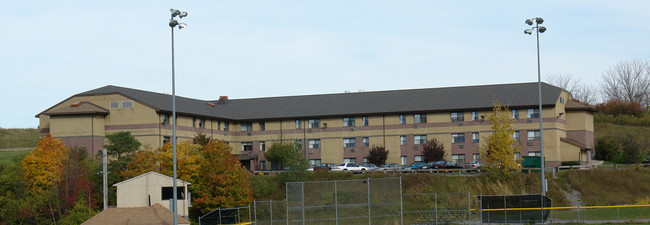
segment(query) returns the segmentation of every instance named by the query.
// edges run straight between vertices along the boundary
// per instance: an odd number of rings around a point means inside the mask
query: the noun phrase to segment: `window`
[[[173,187],[161,187],[161,199],[164,200],[168,200],[173,199]],[[180,186],[182,187],[177,186],[177,192],[176,190],[177,195],[177,199],[181,200],[185,199],[185,196],[184,187]]]
[[[192,122],[192,126],[195,127],[196,127],[196,118],[193,118]]]
[[[344,163],[349,163],[356,164],[356,158],[344,158]],[[356,165],[348,165],[351,166],[358,166]]]
[[[265,151],[265,141],[261,141],[259,142],[260,146],[260,150],[262,151]]]
[[[473,160],[475,161],[479,161],[480,159],[480,153],[473,153]]]
[[[242,149],[242,151],[252,151],[253,149],[253,143],[251,142],[243,142],[241,143]]]
[[[539,118],[539,109],[527,109],[527,118]]]
[[[511,109],[512,119],[519,119],[519,110],[517,109],[513,109],[512,111]]]
[[[295,125],[296,129],[301,129],[302,127],[302,121],[300,120],[295,120]]]
[[[260,161],[260,169],[263,170],[268,170],[269,164],[265,161]]]
[[[259,123],[259,130],[261,131],[265,131],[265,123],[266,122],[262,121],[260,122]]]
[[[422,155],[418,155],[414,156],[415,163],[416,162],[420,162],[424,161],[424,159]]]
[[[452,133],[451,136],[452,139],[452,143],[464,143],[465,141],[465,134],[463,133]]]
[[[242,122],[241,125],[241,131],[252,131],[252,122]]]
[[[427,121],[427,119],[426,114],[414,114],[414,123],[426,123]]]
[[[405,115],[399,115],[399,118],[400,124],[406,124],[406,119]]]
[[[122,108],[133,108],[133,101],[122,101],[121,104],[122,104]]]
[[[519,131],[514,131],[513,134],[513,139],[517,141],[520,140],[520,135]]]
[[[168,114],[163,114],[162,117],[162,124],[167,124],[167,126],[170,122],[170,117],[172,117]]]
[[[369,137],[363,137],[363,146],[368,147],[369,147]]]
[[[308,121],[308,127],[311,128],[319,128],[320,126],[320,119],[311,119],[309,120]]]
[[[355,147],[356,145],[356,139],[354,138],[345,138],[343,139],[344,141],[344,147]]]
[[[362,119],[362,125],[365,126],[369,126],[369,121],[367,116],[363,116]]]
[[[528,139],[529,141],[533,141],[540,140],[540,131],[538,130],[530,130],[532,131],[528,131]]]
[[[451,121],[454,122],[459,122],[464,121],[464,112],[452,112],[451,115]]]
[[[119,102],[115,101],[114,102],[110,102],[110,108],[113,109],[119,108]]]
[[[473,132],[472,135],[472,142],[479,142],[479,132]]]
[[[563,104],[565,103],[564,97],[560,97],[560,103]]]
[[[541,156],[541,152],[535,151],[537,152],[530,152],[529,151],[528,156]]]
[[[303,149],[302,148],[302,140],[296,140],[294,141],[298,144],[299,148]]]
[[[426,144],[427,140],[427,135],[415,135],[414,138],[414,144]]]
[[[199,128],[205,128],[205,119],[199,119]]]
[[[224,122],[224,131],[229,131],[229,122]]]
[[[171,139],[171,137],[169,136],[164,136],[163,139],[163,144],[169,143]]]
[[[346,117],[344,118],[343,119],[343,126],[346,127],[354,127],[355,125],[355,117]]]
[[[312,149],[319,149],[321,146],[321,140],[319,139],[313,139],[309,140],[309,148]]]
[[[369,158],[368,157],[364,157],[363,160],[364,163],[369,163]]]
[[[400,145],[407,145],[407,137],[405,136],[400,136]]]
[[[479,115],[478,111],[473,111],[471,112],[472,118],[473,121],[477,121],[479,119]]]
[[[310,159],[310,166],[312,167],[319,166],[321,163],[321,159]]]
[[[407,165],[408,162],[407,157],[408,156],[401,156],[400,160],[401,159],[400,163],[401,161],[401,165]]]
[[[465,164],[465,154],[453,154],[452,157],[452,161],[456,162],[456,164],[461,165]]]

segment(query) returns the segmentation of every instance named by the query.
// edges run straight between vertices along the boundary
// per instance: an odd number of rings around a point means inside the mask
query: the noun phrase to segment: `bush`
[[[645,112],[641,106],[638,102],[629,102],[621,100],[610,100],[610,101],[596,105],[595,108],[602,113],[603,113],[615,116],[622,115],[627,115],[636,117],[640,117]]]
[[[574,166],[581,165],[581,163],[576,161],[564,161],[566,162],[562,162],[561,165],[564,166]]]

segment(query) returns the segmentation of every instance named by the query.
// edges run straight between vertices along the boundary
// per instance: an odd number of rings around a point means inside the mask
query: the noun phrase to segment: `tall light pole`
[[[169,22],[169,25],[171,29],[171,44],[172,66],[172,105],[173,135],[172,139],[173,149],[173,201],[169,203],[172,208],[173,214],[173,224],[176,225],[178,224],[177,215],[178,211],[177,206],[177,168],[176,151],[177,153],[176,132],[177,127],[176,118],[175,91],[175,72],[174,49],[174,28],[177,27],[180,29],[188,27],[185,23],[180,23],[174,19],[178,15],[179,19],[188,16],[187,12],[182,11],[175,9],[170,9],[171,14],[171,18]]]
[[[540,167],[541,175],[541,219],[544,224],[544,208],[545,194],[547,190],[547,185],[545,177],[545,163],[543,126],[542,105],[542,98],[541,75],[540,57],[539,44],[539,33],[543,33],[546,31],[546,27],[540,25],[545,21],[539,17],[528,19],[524,22],[528,25],[532,27],[523,31],[530,36],[534,29],[536,33],[537,49],[537,66],[538,78],[539,110],[539,114],[540,140],[540,145],[541,163]]]

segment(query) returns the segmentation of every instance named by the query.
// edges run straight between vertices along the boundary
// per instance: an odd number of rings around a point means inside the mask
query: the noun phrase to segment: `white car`
[[[365,163],[358,165],[363,168],[366,168],[368,170],[375,170],[379,168],[379,166],[378,168],[375,164],[371,163]]]
[[[364,171],[368,169],[361,167],[360,168],[357,164],[353,163],[343,163],[339,164],[337,169],[333,169],[333,170],[340,171]]]

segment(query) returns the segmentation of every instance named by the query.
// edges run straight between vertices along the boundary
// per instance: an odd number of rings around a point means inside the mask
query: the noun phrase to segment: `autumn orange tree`
[[[197,215],[201,215],[219,207],[226,208],[247,205],[252,202],[252,191],[250,183],[250,174],[248,170],[240,164],[239,160],[235,156],[231,154],[231,148],[225,141],[213,140],[203,148],[201,152],[202,158],[200,162],[198,182],[196,182],[198,192],[197,196],[193,201],[192,211]]]
[[[516,142],[513,137],[514,130],[511,125],[512,121],[509,108],[502,106],[497,102],[493,104],[493,112],[487,116],[493,131],[491,135],[487,138],[486,142],[480,149],[482,157],[483,170],[487,171],[490,177],[494,179],[509,178],[513,177],[515,173],[521,169],[517,159],[515,159],[515,155],[520,151],[520,147],[515,147]]]
[[[37,146],[38,147],[25,156],[22,162],[22,169],[24,176],[27,181],[29,189],[37,192],[47,190],[54,186],[55,183],[62,181],[65,169],[67,154],[68,154],[66,146],[59,140],[54,138],[50,135],[49,135],[40,139]]]

